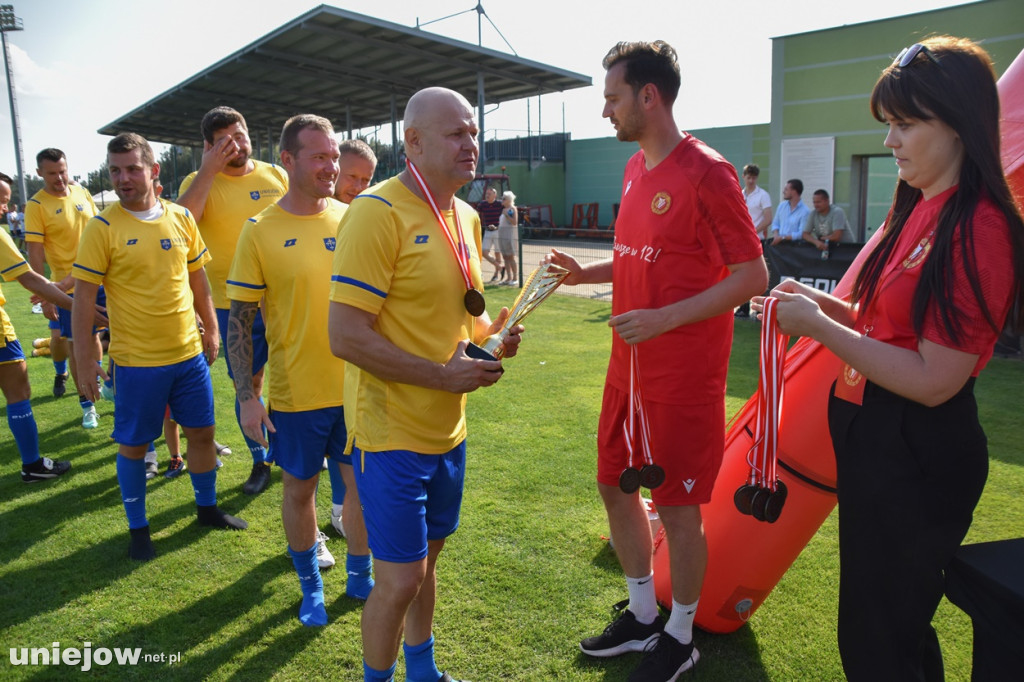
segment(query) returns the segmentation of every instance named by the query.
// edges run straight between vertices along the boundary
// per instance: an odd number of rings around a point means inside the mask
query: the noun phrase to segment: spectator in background
[[[768,228],[772,223],[773,213],[770,196],[767,191],[757,185],[760,169],[756,164],[751,163],[743,167],[743,192],[747,207],[759,238],[768,239]]]
[[[495,267],[495,271],[489,282],[491,283],[505,279],[505,270],[502,260],[500,248],[498,242],[498,225],[502,210],[502,203],[497,200],[497,191],[492,187],[488,187],[485,192],[485,200],[477,204],[476,209],[480,217],[482,228],[482,243],[481,256]],[[490,255],[493,248],[494,256]]]
[[[803,234],[803,227],[810,210],[801,200],[803,189],[803,182],[798,179],[791,179],[786,184],[783,190],[783,201],[780,205],[772,223],[771,242],[773,246],[785,241],[793,241],[801,239]]]
[[[24,242],[24,230],[23,215],[19,210],[18,206],[14,204],[14,208],[7,215],[10,235],[20,251],[24,252],[25,245]]]
[[[499,283],[510,286],[518,286],[516,255],[518,248],[518,211],[515,205],[515,196],[513,192],[507,191],[503,193],[501,205],[502,209],[498,224],[498,238],[501,254],[504,264],[505,279]]]
[[[841,208],[830,203],[830,198],[828,192],[822,188],[814,192],[812,199],[814,210],[808,215],[803,228],[803,239],[814,245],[821,251],[827,251],[830,244],[835,244],[842,240],[843,233],[847,228],[847,221],[844,213]]]
[[[757,185],[760,169],[755,163],[745,165],[742,172],[743,184],[743,192],[747,207],[759,239],[764,240],[768,238],[768,228],[772,222],[773,213],[770,196],[765,190]],[[734,312],[737,318],[749,318],[750,307],[749,300]]]

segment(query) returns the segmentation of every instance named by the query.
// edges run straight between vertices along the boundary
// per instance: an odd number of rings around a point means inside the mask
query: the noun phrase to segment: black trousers
[[[829,424],[837,461],[839,519],[840,573],[838,640],[844,670],[849,680],[943,680],[942,656],[931,621],[944,591],[944,570],[968,531],[988,473],[987,442],[978,419],[972,379],[947,403],[930,408],[896,395],[869,382],[866,387],[863,405],[855,405],[829,395]]]

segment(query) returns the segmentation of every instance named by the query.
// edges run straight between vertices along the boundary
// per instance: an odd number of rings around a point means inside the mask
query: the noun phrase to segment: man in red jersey
[[[699,505],[708,502],[723,455],[725,430],[724,401],[734,308],[765,289],[768,280],[760,244],[730,163],[696,138],[680,132],[671,112],[681,82],[674,48],[663,42],[620,43],[607,54],[604,115],[616,126],[618,140],[639,142],[640,149],[626,165],[613,258],[582,266],[569,255],[553,250],[548,260],[571,271],[567,284],[613,281],[612,326],[614,334],[598,433],[598,484],[629,590],[629,607],[601,635],[583,640],[579,646],[588,656],[607,657],[633,651],[648,652],[628,680],[650,682],[674,680],[700,658],[692,639],[692,626],[708,558]],[[641,465],[640,439],[629,439],[624,422],[640,413],[649,424],[651,461],[665,472],[663,484],[652,483],[652,495],[668,536],[673,592],[673,613],[665,625],[659,616],[654,591],[650,526],[636,486],[620,485],[620,477],[630,464]]]

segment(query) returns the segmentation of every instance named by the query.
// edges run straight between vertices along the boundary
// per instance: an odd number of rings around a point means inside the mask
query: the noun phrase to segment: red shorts
[[[706,503],[710,500],[714,484],[723,459],[725,432],[725,401],[708,404],[680,406],[647,401],[644,406],[650,429],[650,442],[653,461],[664,469],[666,475],[664,483],[649,492],[655,505],[682,506]],[[623,425],[628,409],[628,393],[606,384],[604,392],[598,435],[598,483],[618,487],[619,478],[629,461]],[[634,467],[643,466],[641,446],[637,442],[634,452]]]

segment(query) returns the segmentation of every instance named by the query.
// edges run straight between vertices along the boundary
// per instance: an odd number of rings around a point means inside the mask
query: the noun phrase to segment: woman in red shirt
[[[988,474],[987,441],[978,419],[972,388],[1011,312],[1018,321],[1024,308],[1024,227],[1001,170],[999,147],[999,103],[991,60],[981,48],[966,39],[932,37],[903,51],[882,74],[871,95],[872,114],[888,127],[884,145],[892,149],[900,173],[893,204],[880,238],[858,274],[850,300],[842,300],[788,280],[775,289],[779,325],[786,334],[814,337],[845,362],[829,400],[829,424],[837,460],[840,540],[839,647],[848,679],[942,679],[942,656],[931,620],[943,593],[943,571],[966,534]],[[761,311],[761,298],[753,300],[753,310]]]

